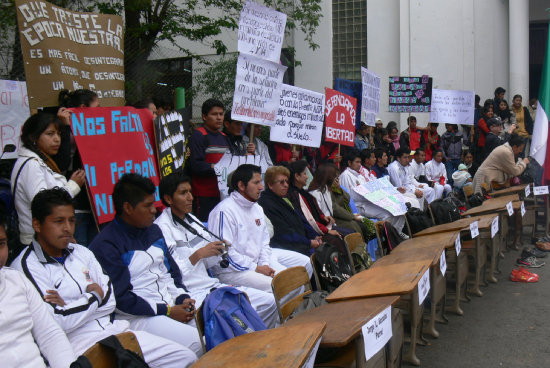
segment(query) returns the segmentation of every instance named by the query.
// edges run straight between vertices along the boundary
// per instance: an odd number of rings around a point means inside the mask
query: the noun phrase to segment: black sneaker
[[[534,257],[539,258],[543,258],[547,257],[547,253],[539,250],[538,249],[534,247],[530,248],[524,247],[521,254],[521,258]]]
[[[519,258],[516,260],[516,264],[520,266],[534,268],[539,268],[545,265],[545,263],[546,262],[537,260],[537,258],[533,257],[529,257],[525,258]]]

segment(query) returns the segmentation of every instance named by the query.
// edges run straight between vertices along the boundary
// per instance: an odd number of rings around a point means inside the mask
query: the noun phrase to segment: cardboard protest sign
[[[283,76],[287,68],[285,66],[255,57],[250,55],[240,54],[238,59],[235,89],[231,116],[234,120],[271,126],[275,123],[279,104],[279,97],[281,92]]]
[[[8,80],[0,80],[0,153],[6,144],[14,144],[17,148],[16,152],[6,153],[2,156],[2,159],[16,159],[18,156],[18,150],[21,145],[20,137],[22,125],[30,115],[26,86],[25,82],[12,81]]]
[[[16,9],[30,105],[31,108],[58,106],[58,94],[60,90],[90,89],[97,93],[102,106],[119,106],[125,104],[124,47],[123,22],[121,16],[92,13],[74,12],[40,0],[16,0]]]
[[[279,107],[276,122],[271,128],[270,133],[270,140],[273,141],[312,147],[319,147],[323,128],[325,97],[323,94],[284,84],[283,85],[279,103]]]
[[[286,14],[279,12],[251,1],[246,1],[239,18],[238,45],[238,52],[246,54],[253,55],[257,57],[277,63],[280,61],[280,57],[287,17]]]
[[[186,148],[187,144],[186,139],[187,132],[185,131],[183,118],[180,113],[174,111],[159,116],[154,120],[155,138],[157,148],[160,171],[160,177],[163,178],[179,170],[182,170],[184,165]]]
[[[71,123],[75,140],[83,162],[93,204],[92,208],[99,224],[112,220],[114,216],[114,208],[112,200],[112,194],[115,183],[126,173],[136,173],[151,179],[156,186],[155,200],[161,205],[158,192],[159,176],[153,137],[153,124],[151,111],[144,109],[136,109],[132,107],[123,107],[99,108],[78,108],[72,109]]]
[[[326,141],[333,142],[349,146],[354,146],[355,132],[356,106],[356,99],[352,97],[331,89],[327,88],[325,90],[325,114],[326,128],[325,135]]]
[[[473,91],[445,90],[437,89],[432,89],[432,97],[430,117],[431,122],[455,124],[472,125],[474,124],[474,118],[475,92]]]
[[[220,193],[221,200],[225,199],[229,195],[228,192],[229,188],[228,177],[238,166],[245,164],[252,164],[260,167],[261,171],[262,181],[266,171],[269,166],[262,155],[249,155],[241,156],[233,155],[227,151],[213,168],[218,178],[218,186]]]
[[[429,112],[430,110],[432,91],[432,79],[426,75],[419,77],[389,77],[389,112]]]
[[[380,95],[380,77],[374,73],[361,66],[362,86],[361,120],[370,126],[375,126],[376,117],[379,111]]]
[[[407,211],[406,204],[406,200],[401,193],[397,191],[397,188],[393,186],[386,176],[375,180],[372,180],[363,185],[354,187],[353,190],[374,204],[388,211],[395,216],[404,215]]]

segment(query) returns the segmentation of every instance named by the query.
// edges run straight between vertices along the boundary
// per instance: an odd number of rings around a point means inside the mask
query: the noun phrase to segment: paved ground
[[[519,251],[510,251],[501,264],[502,274],[497,275],[499,282],[482,288],[484,297],[473,297],[470,303],[462,303],[464,317],[448,313],[449,325],[437,324],[436,329],[441,333],[438,339],[428,339],[430,346],[418,346],[417,352],[423,368],[488,367],[516,367],[529,368],[550,367],[550,256],[544,259],[548,264],[538,269],[529,270],[539,274],[540,282],[531,284],[517,283],[509,281],[509,275],[515,264]],[[528,246],[529,240],[524,237],[523,243]]]

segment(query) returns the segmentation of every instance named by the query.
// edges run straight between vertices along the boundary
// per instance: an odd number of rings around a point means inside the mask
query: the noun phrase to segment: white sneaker
[[[409,236],[402,232],[400,232],[399,235],[403,240],[408,240],[409,238]]]

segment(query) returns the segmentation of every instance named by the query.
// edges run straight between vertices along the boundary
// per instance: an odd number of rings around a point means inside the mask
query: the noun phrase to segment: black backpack
[[[117,362],[116,368],[148,368],[149,366],[139,355],[129,350],[124,348],[117,337],[113,335],[111,335],[97,342],[114,352]],[[77,360],[70,365],[70,368],[92,368],[90,361],[86,357],[81,355]]]
[[[402,242],[403,240],[397,230],[389,221],[385,221],[383,227],[382,227],[379,235],[381,244],[385,254],[388,254]]]
[[[482,205],[485,199],[482,194],[478,193],[473,193],[468,199],[468,201],[470,208],[477,207]]]
[[[521,184],[530,183],[534,183],[535,186],[540,186],[542,181],[543,168],[541,166],[533,157],[529,157],[530,161],[523,173],[519,177]]]
[[[347,253],[338,246],[324,241],[319,247],[315,249],[315,266],[318,271],[319,280],[322,290],[332,292],[340,285],[351,277],[353,273],[352,270]]]
[[[446,198],[444,199],[439,199],[434,201],[430,204],[435,222],[436,225],[448,223],[458,220],[461,218],[459,210],[457,206],[454,202],[452,198]]]
[[[406,214],[407,218],[410,228],[412,234],[407,234],[410,236],[434,225],[430,217],[423,211],[417,208],[411,206],[407,204],[409,208],[408,209]]]

